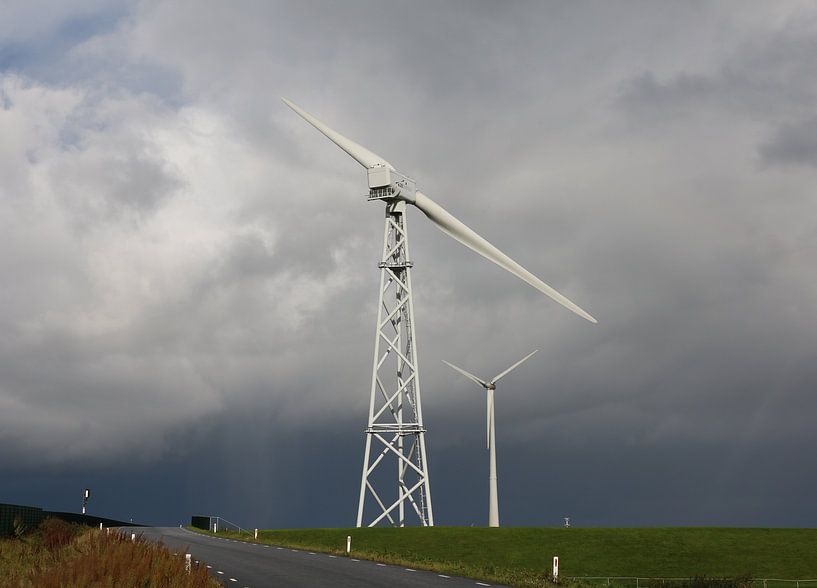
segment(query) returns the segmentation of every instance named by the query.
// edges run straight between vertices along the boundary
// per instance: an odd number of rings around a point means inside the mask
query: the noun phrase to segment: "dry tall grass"
[[[134,541],[118,533],[86,529],[52,519],[45,522],[38,531],[21,538],[0,541],[0,586],[26,588],[94,588],[99,587],[212,588],[221,585],[210,577],[204,565],[193,563],[190,573],[186,573],[184,555],[174,555],[163,546],[138,539]]]

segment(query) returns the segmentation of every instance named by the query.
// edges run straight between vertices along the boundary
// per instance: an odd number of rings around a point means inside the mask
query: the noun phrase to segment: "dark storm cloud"
[[[771,138],[765,143],[760,146],[760,153],[764,161],[772,164],[817,166],[817,118],[812,118],[793,124],[787,124],[780,126]]]
[[[660,81],[652,71],[643,72],[623,84],[620,102],[636,127],[645,128],[684,124],[691,120],[738,117],[759,126],[767,137],[756,146],[763,163],[813,165],[815,147],[812,138],[814,134],[813,106],[817,98],[817,68],[813,59],[817,46],[813,15],[801,14],[787,21],[782,27],[758,34],[743,41],[714,72],[682,71]]]
[[[353,520],[365,422],[383,210],[365,202],[365,171],[279,103],[282,94],[417,178],[423,190],[503,250],[597,316],[600,325],[589,325],[442,234],[421,215],[410,213],[416,313],[435,511],[441,523],[483,523],[485,497],[484,394],[438,361],[443,358],[487,377],[537,347],[541,352],[496,392],[503,520],[513,524],[559,524],[563,515],[583,524],[809,524],[817,519],[806,492],[779,484],[788,470],[813,471],[814,373],[817,227],[813,221],[813,127],[815,16],[808,6],[665,4],[413,3],[243,3],[139,3],[98,31],[72,37],[63,60],[44,60],[2,78],[0,220],[8,245],[0,260],[9,284],[1,293],[6,336],[0,346],[0,464],[19,480],[0,486],[2,500],[24,502],[49,471],[60,490],[40,497],[70,508],[61,490],[90,477],[108,514],[175,523],[195,511],[216,513],[253,526],[344,525]],[[40,31],[62,30],[58,20],[26,25]]]
[[[768,117],[789,116],[793,113],[805,113],[817,94],[817,87],[814,82],[815,66],[812,56],[817,48],[817,38],[813,29],[813,17],[793,18],[782,26],[742,39],[737,46],[732,46],[722,63],[709,63],[700,71],[682,69],[663,81],[656,79],[655,72],[649,71],[635,77],[625,91],[623,101],[631,105],[637,115],[650,115],[650,107],[665,107],[669,113],[673,108],[704,109],[710,110],[715,107],[743,114],[748,113]]]

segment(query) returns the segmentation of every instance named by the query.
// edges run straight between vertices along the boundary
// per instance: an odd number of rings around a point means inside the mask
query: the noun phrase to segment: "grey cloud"
[[[182,184],[159,158],[145,154],[129,153],[110,158],[102,154],[88,166],[83,160],[65,162],[69,169],[58,171],[65,205],[72,210],[75,223],[82,231],[97,226],[102,221],[124,221],[128,223],[138,223],[159,207],[162,201],[170,197]],[[96,190],[88,190],[95,183],[101,187]]]
[[[583,524],[809,524],[815,516],[807,486],[780,487],[787,470],[813,471],[814,308],[813,182],[783,165],[757,166],[758,141],[767,162],[814,164],[802,121],[813,121],[813,25],[797,10],[759,4],[735,8],[684,4],[515,4],[248,3],[240,7],[169,2],[137,4],[117,25],[83,41],[70,52],[73,75],[57,84],[41,70],[23,73],[32,93],[2,112],[2,226],[10,246],[0,258],[9,286],[3,290],[0,394],[1,462],[26,482],[0,481],[4,500],[25,502],[37,487],[37,472],[19,464],[41,457],[59,485],[90,477],[106,496],[128,495],[128,505],[106,497],[108,511],[167,521],[196,510],[283,526],[348,524],[354,512],[367,402],[383,210],[364,201],[365,171],[279,103],[282,94],[417,177],[423,190],[517,260],[599,317],[597,327],[584,323],[453,241],[410,210],[418,336],[435,504],[442,523],[482,523],[484,511],[484,397],[438,361],[442,357],[477,372],[492,372],[536,347],[541,353],[506,382],[497,401],[501,488],[508,523],[557,525],[566,514]],[[5,421],[12,410],[28,428]],[[71,230],[78,216],[87,220],[83,231]],[[57,491],[37,495],[63,504]]]
[[[760,146],[759,150],[762,160],[770,164],[817,166],[817,118],[812,118],[793,124],[781,125],[769,140]]]
[[[625,82],[621,89],[620,104],[636,120],[648,121],[652,124],[667,124],[710,117],[716,112],[720,115],[743,117],[753,121],[778,121],[794,115],[802,116],[810,113],[817,96],[816,74],[813,56],[817,47],[817,36],[809,18],[793,17],[783,26],[746,39],[734,48],[725,62],[712,71],[681,70],[661,79],[652,71],[645,71]]]

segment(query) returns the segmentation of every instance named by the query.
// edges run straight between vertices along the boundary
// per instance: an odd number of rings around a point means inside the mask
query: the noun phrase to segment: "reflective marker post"
[[[553,559],[553,574],[552,572],[553,580],[554,582],[558,582],[559,568],[558,569],[559,564],[559,560],[558,556],[554,556]]]
[[[351,535],[347,536],[346,549],[347,554],[351,552]]]

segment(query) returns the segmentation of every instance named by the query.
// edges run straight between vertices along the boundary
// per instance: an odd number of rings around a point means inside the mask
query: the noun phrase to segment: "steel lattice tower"
[[[423,422],[410,272],[413,265],[409,257],[405,202],[386,198],[373,188],[369,198],[386,200],[383,254],[379,265],[381,273],[369,412],[357,521],[357,526],[373,526],[386,520],[393,526],[405,526],[407,515],[415,515],[422,526],[434,525],[425,443],[425,430]],[[396,481],[391,468],[396,468]]]
[[[368,170],[369,201],[383,201],[386,205],[383,255],[380,262],[381,276],[368,425],[366,431],[366,445],[358,508],[357,527],[363,526],[367,502],[374,502],[378,508],[377,514],[366,518],[368,527],[387,520],[393,525],[405,526],[407,505],[417,516],[422,525],[433,526],[433,519],[421,403],[414,322],[406,221],[406,205],[410,204],[419,210],[445,234],[516,276],[578,315],[593,323],[596,319],[498,249],[417,188],[414,180],[396,170],[388,161],[334,130],[288,100],[282,99],[290,108]],[[396,482],[393,468],[396,464]]]

